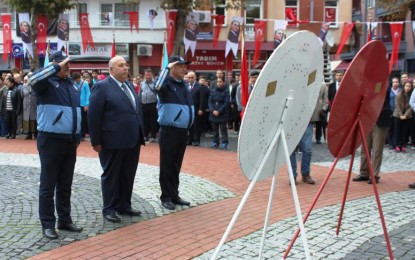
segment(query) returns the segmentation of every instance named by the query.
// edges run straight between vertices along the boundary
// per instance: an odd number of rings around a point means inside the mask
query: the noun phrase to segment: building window
[[[245,25],[249,25],[253,26],[254,24],[254,19],[258,19],[262,18],[261,5],[261,0],[245,0]]]
[[[114,22],[114,26],[117,27],[128,27],[130,26],[130,22],[129,15],[124,12],[137,11],[138,11],[138,4],[119,3],[111,4],[105,3],[107,4],[101,4],[101,14],[100,23],[103,27],[108,25],[108,19],[107,21],[106,16],[109,12],[113,14]]]
[[[224,15],[225,19],[224,17],[224,22],[223,26],[226,26],[226,0],[221,0],[220,3],[221,4],[217,4],[214,9],[214,13],[218,15]],[[216,25],[216,22],[213,24]]]
[[[115,26],[125,26],[129,27],[130,25],[129,15],[123,12],[138,11],[138,4],[131,4],[117,3],[113,5],[115,6],[114,13]]]
[[[77,14],[76,19],[78,27],[80,25],[79,18],[79,14],[82,13],[86,13],[88,12],[87,8],[87,4],[85,3],[77,3],[76,6],[76,10]]]
[[[324,21],[330,23],[330,28],[338,28],[338,22],[337,24],[338,19],[338,17],[337,19],[338,13],[337,9],[338,1],[336,0],[326,0],[325,3]]]
[[[286,15],[287,13],[287,11],[293,12],[292,13],[298,20],[299,16],[299,1],[297,0],[285,0],[285,19],[288,20],[292,20]],[[288,22],[288,26],[294,27],[299,25],[291,22]]]

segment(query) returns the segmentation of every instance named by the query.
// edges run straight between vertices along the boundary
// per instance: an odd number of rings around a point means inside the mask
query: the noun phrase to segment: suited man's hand
[[[99,152],[97,153],[101,152],[102,148],[102,146],[100,145],[95,145],[97,146],[93,146],[94,151]]]

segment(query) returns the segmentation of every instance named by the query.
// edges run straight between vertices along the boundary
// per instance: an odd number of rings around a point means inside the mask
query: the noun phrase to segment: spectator
[[[406,146],[409,134],[409,128],[412,121],[412,110],[409,104],[409,102],[413,89],[412,84],[412,80],[408,80],[404,85],[404,89],[396,96],[395,107],[393,114],[394,120],[394,144],[396,144],[395,151],[398,152],[406,152]]]
[[[391,109],[395,109],[395,104],[396,96],[400,93],[401,93],[402,88],[399,84],[399,79],[398,77],[394,77],[393,79],[392,77],[392,84],[390,88],[390,89],[389,101]],[[390,148],[390,149],[394,149],[398,145],[395,143],[394,136],[394,118],[395,117],[391,116],[390,121],[390,127],[387,136],[387,142]]]
[[[213,135],[213,140],[210,148],[219,148],[219,129],[221,138],[220,147],[222,149],[227,149],[228,143],[229,143],[228,136],[228,131],[227,124],[229,120],[229,109],[230,97],[229,90],[224,86],[224,82],[222,78],[218,78],[216,84],[217,82],[217,87],[210,92],[209,101],[209,106],[210,114],[209,119],[212,125]]]
[[[144,72],[144,80],[140,84],[140,93],[139,95],[142,106],[143,112],[143,119],[144,137],[145,141],[155,142],[156,138],[157,130],[157,94],[155,88],[155,83],[153,77],[153,73],[151,69],[146,69]]]
[[[27,133],[25,139],[28,140],[33,138],[37,139],[37,99],[36,94],[33,90],[30,84],[28,84],[29,76],[25,76],[22,91],[21,93],[23,101],[23,129],[25,133]]]
[[[17,116],[21,110],[21,97],[18,91],[17,87],[17,83],[13,77],[8,77],[5,81],[7,88],[3,90],[0,101],[1,103],[0,108],[1,112],[4,116],[5,123],[8,134],[6,137],[8,139],[16,139],[17,123]]]

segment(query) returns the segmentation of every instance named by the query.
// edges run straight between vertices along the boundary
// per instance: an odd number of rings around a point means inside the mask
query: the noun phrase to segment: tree
[[[404,20],[407,14],[408,10],[415,4],[415,0],[378,0],[377,5],[378,3],[378,6],[385,9],[386,10],[392,10],[397,12],[393,15],[394,20]]]
[[[57,18],[59,14],[74,8],[76,4],[67,0],[38,0],[34,1],[24,0],[0,0],[14,9],[18,13],[29,13],[31,18],[31,22],[32,42],[35,43],[38,34],[36,26],[36,21],[39,15],[43,15],[47,16],[49,20]],[[35,54],[34,56],[36,57],[30,58],[31,70],[35,70],[39,67],[38,58]],[[36,53],[36,44],[33,44],[34,53]]]
[[[176,24],[176,31],[174,41],[173,53],[183,56],[184,52],[183,38],[185,29],[186,17],[188,13],[194,10],[213,10],[216,5],[220,5],[223,6],[223,2],[227,2],[224,7],[227,9],[238,9],[243,8],[244,4],[244,0],[229,0],[225,1],[217,0],[193,0],[195,1],[187,0],[161,0],[160,6],[163,10],[176,9],[178,10]],[[124,0],[125,3],[139,3],[141,0]]]

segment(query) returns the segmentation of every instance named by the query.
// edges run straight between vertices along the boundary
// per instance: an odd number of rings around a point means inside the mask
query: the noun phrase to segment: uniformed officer
[[[58,229],[74,232],[79,232],[83,230],[72,223],[70,197],[76,159],[76,152],[80,139],[81,120],[80,95],[71,78],[69,78],[69,57],[63,52],[59,51],[52,54],[50,57],[51,64],[45,68],[36,72],[30,77],[29,82],[37,95],[38,104],[37,108],[38,130],[37,146],[41,164],[41,168],[39,194],[39,215],[42,226],[44,236],[51,239],[58,239],[55,227],[56,218],[54,213],[55,205],[58,217]],[[54,194],[56,194],[56,204],[54,200]]]

